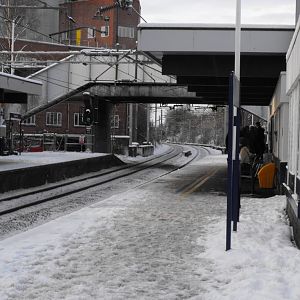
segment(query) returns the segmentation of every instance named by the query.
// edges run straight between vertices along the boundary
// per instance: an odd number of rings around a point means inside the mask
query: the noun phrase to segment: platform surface
[[[6,171],[37,166],[41,165],[45,165],[69,161],[78,160],[97,157],[111,155],[106,153],[99,153],[77,152],[59,152],[46,151],[42,152],[35,152],[30,153],[28,152],[24,152],[20,155],[0,156],[0,172]]]

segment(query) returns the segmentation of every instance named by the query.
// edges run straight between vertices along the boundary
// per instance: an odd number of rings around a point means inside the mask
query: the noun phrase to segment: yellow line
[[[218,170],[216,169],[215,169],[210,172],[210,173],[205,176],[200,178],[201,181],[199,182],[195,185],[194,184],[190,187],[191,188],[185,191],[186,192],[181,193],[181,197],[179,198],[183,199],[184,198],[195,191],[195,190],[201,186],[213,176],[215,175]]]
[[[190,190],[205,178],[207,177],[207,174],[204,174],[204,175],[194,181],[187,186],[181,191],[180,190],[180,195],[184,194],[185,193]]]

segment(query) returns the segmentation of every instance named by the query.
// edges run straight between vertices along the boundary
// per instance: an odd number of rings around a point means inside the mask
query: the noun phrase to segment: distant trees
[[[175,110],[171,110],[167,112],[165,126],[165,137],[171,141],[183,143],[198,143],[205,144],[224,145],[226,133],[224,118],[224,107],[219,107],[215,112],[210,108],[204,107],[200,110],[188,110],[185,108],[178,108]]]
[[[12,34],[12,21],[15,20],[17,24],[15,28],[15,37],[22,38],[27,38],[34,33],[35,35],[38,33],[27,32],[31,30],[26,30],[25,26],[34,30],[38,30],[42,21],[38,16],[37,10],[31,10],[22,8],[22,6],[36,6],[40,3],[35,0],[0,0],[1,7],[0,10],[1,19],[0,22],[0,36],[8,38],[6,46],[2,42],[1,48],[6,50],[10,49],[11,38]],[[19,23],[22,26],[18,26]]]

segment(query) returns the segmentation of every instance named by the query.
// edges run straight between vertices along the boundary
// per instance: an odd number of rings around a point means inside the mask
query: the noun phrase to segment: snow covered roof
[[[18,93],[36,95],[41,95],[42,93],[42,82],[35,80],[29,79],[14,75],[1,72],[0,73],[0,89],[2,89],[6,95],[7,92],[8,94],[13,93]]]

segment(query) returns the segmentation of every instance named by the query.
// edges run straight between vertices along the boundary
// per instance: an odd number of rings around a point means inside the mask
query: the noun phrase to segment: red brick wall
[[[65,103],[61,103],[54,106],[50,108],[43,112],[36,114],[36,125],[23,125],[24,133],[42,133],[47,132],[52,133],[69,134],[67,133],[74,134],[80,134],[85,133],[85,127],[80,127],[74,126],[74,113],[80,113],[80,108],[83,104],[80,102],[67,102]],[[56,126],[46,125],[46,112],[62,112],[62,126]]]
[[[121,103],[123,104],[120,104],[114,105],[114,107],[112,111],[112,115],[119,115],[119,120],[120,120],[119,124],[119,128],[116,128],[112,129],[112,134],[117,135],[128,135],[127,113],[127,104]]]
[[[105,21],[101,19],[95,19],[93,18],[100,6],[108,6],[114,4],[116,0],[87,0],[83,1],[78,1],[62,4],[61,6],[67,8],[61,11],[59,19],[59,31],[70,30],[77,27],[86,26],[100,30],[101,26],[105,26]],[[82,29],[81,34],[81,45],[93,47],[97,47],[114,48],[116,43],[117,13],[119,10],[119,26],[129,26],[135,28],[135,39],[125,38],[119,38],[120,48],[136,48],[136,38],[137,40],[136,28],[139,23],[139,16],[134,11],[129,15],[126,10],[114,8],[103,13],[104,16],[110,16],[109,27],[109,37],[101,37],[101,33],[97,32],[95,38],[87,38],[87,29]],[[74,44],[76,39],[76,31],[70,31],[71,44]],[[134,0],[134,8],[140,13],[140,4],[138,0]],[[76,20],[76,24],[70,21],[66,16],[66,14]]]
[[[50,132],[48,133],[71,134],[85,134],[85,127],[80,127],[74,126],[74,113],[80,113],[84,103],[77,101],[71,102],[60,103],[50,108],[43,112],[36,114],[36,125],[23,125],[23,129],[25,134],[41,133]],[[128,135],[127,114],[127,104],[119,104],[115,106],[114,114],[119,115],[119,128],[112,129],[115,135]],[[50,126],[46,125],[46,112],[62,112],[62,126]]]

